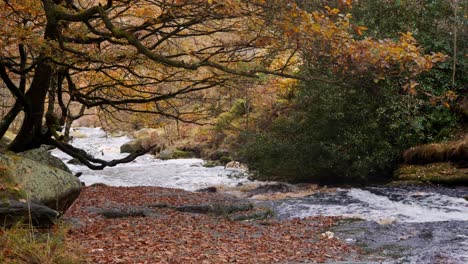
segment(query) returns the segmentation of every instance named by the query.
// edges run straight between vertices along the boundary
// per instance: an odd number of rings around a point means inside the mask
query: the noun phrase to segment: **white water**
[[[243,174],[243,170],[233,169],[226,169],[220,166],[211,168],[207,168],[203,167],[203,160],[199,159],[185,159],[169,160],[165,161],[156,159],[151,155],[147,154],[137,158],[132,162],[124,164],[120,164],[114,167],[108,167],[103,170],[91,170],[84,166],[78,165],[66,164],[74,173],[83,172],[79,179],[87,185],[98,183],[103,183],[112,186],[157,186],[173,188],[179,188],[192,191],[203,188],[216,185],[231,186],[235,186],[239,183],[249,181],[244,177],[235,177]],[[77,128],[80,134],[86,135],[86,138],[75,138],[71,144],[86,151],[97,158],[106,160],[119,159],[124,157],[128,154],[120,154],[120,146],[132,139],[126,136],[120,137],[107,137],[105,132],[99,128]],[[54,150],[52,154],[60,158],[66,162],[71,159],[68,155],[58,150]]]
[[[386,263],[433,263],[441,254],[445,258],[442,263],[467,263],[468,231],[465,230],[466,222],[455,221],[468,221],[468,202],[462,198],[458,198],[468,193],[452,195],[453,190],[445,189],[437,191],[429,189],[424,191],[398,188],[375,187],[360,189],[356,188],[346,189],[337,189],[300,198],[292,198],[271,202],[279,217],[304,217],[322,215],[355,217],[378,222],[382,224],[399,223],[401,225],[389,225],[388,232],[399,237],[402,230],[415,229],[433,230],[441,226],[438,231],[434,231],[432,240],[427,244],[415,245],[420,251],[405,251],[406,257],[395,260],[391,257]],[[202,167],[203,161],[199,159],[184,159],[163,161],[156,159],[151,155],[144,155],[130,163],[122,164],[99,171],[93,171],[83,166],[67,164],[74,173],[82,172],[80,179],[88,185],[95,183],[102,183],[113,186],[156,186],[178,188],[192,191],[211,186],[235,187],[240,183],[246,183],[251,182],[244,177],[229,177],[245,173],[243,171],[221,167],[208,168]],[[83,149],[97,158],[108,160],[123,158],[126,154],[120,154],[120,146],[132,139],[128,137],[107,137],[105,132],[98,128],[79,128],[77,132],[84,134],[85,138],[77,138],[73,141],[73,145]],[[66,162],[71,158],[55,149],[52,153]],[[406,232],[402,237],[407,236]]]
[[[354,188],[350,189],[338,189],[334,192],[315,195],[308,197],[283,200],[275,205],[280,216],[289,217],[303,217],[319,215],[356,217],[379,222],[430,222],[456,220],[468,221],[468,203],[465,199],[453,197],[434,192],[423,193],[398,189],[393,189],[384,193],[376,194],[368,190]],[[203,161],[199,159],[182,159],[165,161],[154,159],[152,155],[144,155],[130,163],[122,164],[99,171],[94,171],[79,165],[68,165],[73,172],[82,172],[80,179],[88,185],[95,183],[102,183],[113,186],[156,186],[178,188],[192,191],[211,186],[226,186],[231,187],[250,181],[244,177],[231,177],[244,172],[236,169],[226,169],[222,167],[206,168],[202,166]],[[122,158],[127,154],[120,154],[120,146],[132,139],[128,137],[107,137],[105,132],[99,128],[77,128],[78,132],[88,137],[74,139],[73,144],[98,158],[108,160]],[[53,154],[66,161],[70,159],[67,155],[54,149]]]
[[[325,194],[317,200],[312,197],[301,199],[296,199],[283,201],[278,207],[280,215],[288,215],[298,217],[304,217],[316,215],[337,216],[343,216],[375,221],[383,223],[389,223],[394,221],[403,222],[432,222],[456,220],[464,221],[468,221],[468,203],[465,199],[453,197],[436,193],[422,193],[407,191],[401,194],[398,200],[391,200],[389,197],[375,194],[367,190],[353,188],[348,190],[338,189],[336,192]],[[345,204],[342,203],[347,200]]]

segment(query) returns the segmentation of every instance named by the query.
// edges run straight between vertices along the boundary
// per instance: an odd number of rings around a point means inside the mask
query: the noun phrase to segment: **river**
[[[371,186],[364,188],[336,188],[297,198],[287,198],[271,201],[252,201],[271,205],[279,219],[320,215],[347,217],[341,224],[331,230],[337,238],[345,240],[349,244],[359,245],[366,250],[362,260],[368,263],[410,263],[421,264],[444,263],[463,264],[468,263],[468,202],[464,199],[468,194],[468,187],[412,186],[387,187],[381,186]],[[212,186],[220,186],[230,189],[254,183],[247,179],[247,174],[241,170],[218,167],[209,168],[203,167],[203,160],[197,159],[159,160],[150,155],[144,155],[130,163],[122,164],[99,171],[93,171],[83,166],[68,164],[72,172],[82,172],[80,179],[86,184],[103,183],[112,186],[156,186],[185,189],[191,191]],[[73,144],[97,157],[108,160],[125,157],[120,153],[119,146],[132,139],[125,137],[110,137],[100,128],[75,128],[85,137],[73,139]],[[53,154],[66,162],[70,160],[69,156],[54,149]]]

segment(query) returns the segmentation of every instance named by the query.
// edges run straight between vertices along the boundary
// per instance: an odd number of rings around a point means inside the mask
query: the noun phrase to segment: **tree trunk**
[[[45,99],[50,86],[53,73],[52,67],[49,61],[45,58],[41,58],[45,54],[41,54],[39,62],[35,68],[35,73],[29,89],[25,95],[25,102],[27,105],[23,122],[18,134],[11,144],[7,148],[14,152],[20,152],[39,147],[39,146],[46,141],[44,135],[46,131],[42,131]],[[44,34],[44,39],[53,41],[58,39],[59,29],[55,14],[55,4],[49,0],[42,0],[45,12],[47,18],[47,22]]]
[[[52,68],[46,61],[42,61],[37,65],[35,74],[29,90],[28,91],[25,96],[26,101],[29,106],[29,111],[25,111],[25,116],[20,131],[8,148],[10,150],[14,152],[20,152],[39,147],[44,142],[42,127],[44,112],[44,105],[52,74]]]
[[[19,102],[15,102],[14,106],[10,109],[8,113],[4,116],[0,122],[0,138],[2,138],[7,131],[11,124],[15,119],[22,109],[22,107],[20,103]]]

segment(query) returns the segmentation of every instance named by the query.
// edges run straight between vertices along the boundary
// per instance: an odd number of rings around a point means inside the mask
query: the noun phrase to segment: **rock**
[[[205,161],[203,165],[203,167],[210,168],[218,166],[222,166],[221,162],[217,160],[213,161],[214,160],[207,160],[209,161]]]
[[[172,159],[173,157],[173,151],[174,150],[166,149],[162,151],[156,156],[160,159],[165,160]]]
[[[281,183],[277,183],[275,184],[269,184],[260,186],[254,189],[249,191],[249,193],[251,196],[268,193],[279,193],[277,192],[283,193],[292,192],[292,188],[286,184]]]
[[[230,168],[246,170],[247,172],[248,168],[247,165],[244,164],[237,161],[232,161],[228,162],[225,166],[226,168]]]
[[[226,149],[218,149],[209,155],[209,158],[212,160],[219,160],[224,156],[229,157],[230,155],[229,151]]]
[[[160,159],[164,160],[173,159],[178,159],[194,157],[192,153],[179,150],[175,149],[175,150],[170,149],[166,149],[162,151],[156,156]]]
[[[75,138],[87,138],[88,136],[88,135],[78,130],[74,130],[70,131],[70,137]]]
[[[58,158],[54,156],[49,152],[50,148],[49,146],[43,145],[41,147],[23,152],[16,154],[19,156],[21,156],[40,163],[42,164],[51,166],[71,173],[70,169],[66,166],[64,162]]]
[[[233,160],[232,159],[232,158],[228,156],[223,156],[218,160],[222,163],[221,164],[225,165]]]
[[[74,158],[73,158],[67,162],[67,164],[78,165],[82,165],[82,164],[78,159]]]
[[[136,139],[122,145],[120,148],[120,152],[123,153],[133,153],[135,152],[144,150],[143,145],[142,147],[143,140],[141,139]]]
[[[9,179],[10,185],[18,187],[31,202],[45,205],[57,211],[64,212],[73,202],[78,196],[81,190],[81,185],[79,179],[72,174],[63,170],[47,165],[42,164],[27,158],[15,155],[0,154],[0,172],[1,180]]]
[[[126,133],[123,131],[117,130],[119,131],[114,131],[110,132],[110,136],[113,137],[121,137],[126,136]]]
[[[4,201],[0,200],[0,226],[7,227],[12,227],[17,223],[23,221],[23,223],[30,223],[34,226],[38,227],[45,228],[52,226],[59,215],[58,211],[53,210],[48,207],[38,204],[31,202],[27,203],[13,200]]]
[[[431,183],[453,185],[464,185],[468,184],[468,168],[460,168],[451,163],[431,163],[433,164],[421,165],[404,165],[394,172],[394,175],[397,180],[406,181],[431,182]]]
[[[213,186],[210,186],[210,187],[199,189],[195,191],[198,192],[211,193],[215,193],[217,192],[217,188]]]

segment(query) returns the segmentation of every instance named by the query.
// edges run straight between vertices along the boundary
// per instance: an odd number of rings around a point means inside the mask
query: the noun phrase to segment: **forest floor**
[[[63,220],[71,224],[66,240],[80,248],[87,263],[299,263],[310,263],[349,260],[358,256],[359,249],[348,246],[345,242],[323,234],[337,221],[336,217],[317,217],[302,219],[278,220],[273,217],[247,221],[233,221],[234,217],[240,219],[238,213],[251,216],[265,209],[253,207],[242,212],[236,213],[221,208],[243,207],[249,201],[214,193],[195,193],[182,190],[154,187],[122,187],[93,186],[85,187],[79,198],[66,213]],[[207,208],[216,209],[203,212]]]

